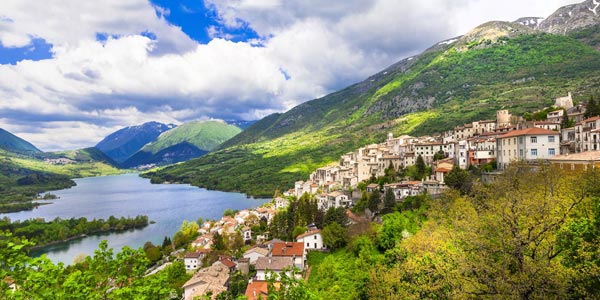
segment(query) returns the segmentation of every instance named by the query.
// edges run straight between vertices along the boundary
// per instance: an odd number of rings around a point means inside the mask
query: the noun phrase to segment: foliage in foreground
[[[44,256],[37,258],[31,258],[27,256],[23,249],[32,244],[26,240],[14,237],[8,233],[0,233],[0,299],[79,299],[179,299],[181,292],[180,286],[189,279],[182,262],[175,262],[162,271],[150,276],[144,276],[148,265],[146,255],[141,249],[135,250],[126,247],[120,252],[115,254],[112,249],[108,248],[106,241],[102,242],[93,257],[87,257],[83,262],[73,266],[65,267],[62,263],[54,264]],[[8,288],[9,282],[13,282],[18,287],[14,291]]]
[[[449,193],[441,199],[426,201],[428,209],[420,214],[418,210],[397,212],[384,216],[382,225],[372,224],[372,231],[354,236],[347,248],[330,254],[311,254],[312,271],[308,287],[324,299],[600,299],[600,251],[597,246],[600,242],[600,172],[567,173],[545,166],[534,169],[529,166],[520,165],[510,168],[491,185],[475,184],[470,194],[462,195],[457,191]]]

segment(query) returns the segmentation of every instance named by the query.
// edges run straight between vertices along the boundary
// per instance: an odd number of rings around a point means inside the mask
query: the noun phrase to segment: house
[[[269,271],[270,272],[277,274],[284,272],[289,276],[291,276],[294,265],[294,259],[291,257],[284,257],[281,256],[277,257],[261,257],[257,259],[256,264],[256,274],[254,279],[260,281],[266,281]]]
[[[367,185],[366,189],[367,193],[368,191],[369,193],[379,189],[379,185],[375,183],[370,183],[372,184]]]
[[[535,127],[525,129],[512,131],[498,137],[496,141],[498,168],[503,169],[507,167],[513,161],[521,160],[524,161],[532,161],[549,158],[559,154],[560,146],[559,133],[555,131]]]
[[[422,187],[421,181],[405,181],[403,182],[387,184],[384,187],[385,190],[392,189],[395,196],[396,201],[399,201],[407,197],[412,196],[416,196],[423,192]]]
[[[194,252],[190,252],[185,254],[184,259],[184,264],[187,271],[195,270],[201,266],[202,264],[202,260],[206,254],[207,253],[209,252],[206,251],[198,251]]]
[[[242,229],[242,235],[245,242],[250,242],[252,239],[252,232],[250,227],[246,226]]]
[[[250,264],[255,264],[257,259],[260,257],[264,257],[268,256],[269,250],[265,248],[255,247],[244,252],[243,257],[249,259]]]
[[[197,299],[210,292],[212,293],[211,299],[216,299],[216,296],[220,293],[227,290],[229,278],[229,268],[218,261],[211,266],[200,270],[194,274],[192,278],[183,285],[184,293],[184,300],[190,300]]]
[[[237,265],[230,257],[226,257],[222,256],[220,257],[219,258],[219,262],[221,263],[228,268],[230,272],[233,272],[237,266]]]
[[[559,123],[561,122],[563,118],[564,110],[562,109],[558,110],[557,110],[549,112],[547,114],[546,120],[549,122],[554,122]]]
[[[247,300],[257,300],[261,299],[264,300],[268,299],[268,284],[266,281],[250,280],[250,281],[247,287],[244,295],[246,296]]]
[[[289,206],[289,200],[285,198],[280,197],[276,197],[274,200],[275,205],[275,209],[277,209],[277,210],[285,208]]]
[[[318,230],[310,230],[305,233],[300,235],[296,237],[296,241],[304,244],[305,253],[306,253],[311,250],[320,250],[325,249],[322,238],[321,231],[317,229]]]
[[[585,151],[587,152],[575,153],[571,154],[559,155],[552,157],[548,159],[549,163],[558,167],[564,170],[586,170],[591,167],[592,168],[596,168],[600,167],[600,151]]]
[[[327,207],[324,208],[326,209],[332,207],[336,208],[339,207],[343,207],[348,208],[352,202],[348,197],[348,196],[343,193],[339,191],[336,191],[329,194],[327,194]]]
[[[304,243],[292,242],[278,242],[274,243],[271,251],[271,257],[292,257],[294,266],[302,270],[304,268],[305,256],[304,247]]]

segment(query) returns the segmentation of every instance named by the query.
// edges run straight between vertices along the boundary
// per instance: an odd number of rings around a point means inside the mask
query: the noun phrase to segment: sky
[[[32,0],[3,0],[0,9],[0,126],[46,151],[73,149],[93,146],[109,134],[123,127],[154,121],[178,124],[193,120],[215,119],[232,120],[255,120],[276,112],[283,112],[303,102],[317,98],[360,81],[402,59],[417,54],[436,43],[465,33],[480,24],[492,20],[512,21],[525,16],[546,17],[562,6],[578,0],[331,0],[105,0],[101,1],[57,0],[38,1]]]

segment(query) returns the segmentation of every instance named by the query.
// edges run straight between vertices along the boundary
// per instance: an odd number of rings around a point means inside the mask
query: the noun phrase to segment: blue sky
[[[0,10],[0,127],[19,135],[43,150],[61,150],[92,146],[109,134],[123,127],[151,121],[180,124],[187,121],[204,119],[255,120],[275,112],[283,112],[303,102],[320,97],[362,80],[403,58],[417,54],[437,42],[463,34],[481,23],[491,20],[513,20],[523,16],[546,16],[573,0],[472,0],[450,1],[428,0],[346,0],[342,1],[294,0],[107,0],[100,1],[48,0],[42,4],[34,0],[3,0]]]

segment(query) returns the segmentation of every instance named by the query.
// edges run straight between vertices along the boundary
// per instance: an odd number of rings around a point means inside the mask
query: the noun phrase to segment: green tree
[[[569,128],[574,126],[574,121],[569,118],[566,109],[563,109],[563,117],[561,121],[561,128]]]
[[[296,226],[293,231],[292,235],[294,239],[301,234],[305,233],[307,231],[307,227],[305,226]]]
[[[461,169],[458,165],[454,165],[451,171],[447,173],[444,177],[444,181],[446,185],[450,187],[458,190],[464,193],[468,193],[470,189],[471,185],[471,179],[469,174],[467,170]]]
[[[381,194],[379,190],[377,189],[373,190],[369,195],[368,209],[372,211],[370,212],[376,213],[379,209],[379,205],[381,202]]]
[[[586,107],[586,111],[584,115],[585,118],[590,118],[595,116],[600,115],[600,105],[597,104],[593,96],[594,95],[591,95]]]
[[[385,192],[384,197],[384,213],[391,213],[396,205],[396,198],[394,192],[392,188],[388,188]]]
[[[417,178],[414,179],[419,180],[420,180],[424,178],[426,176],[427,168],[427,167],[422,156],[420,155],[418,155],[415,165],[416,166]]]
[[[339,224],[336,221],[324,227],[321,233],[323,238],[323,243],[333,250],[338,249],[345,246],[348,240],[348,236],[347,229],[343,227]]]

